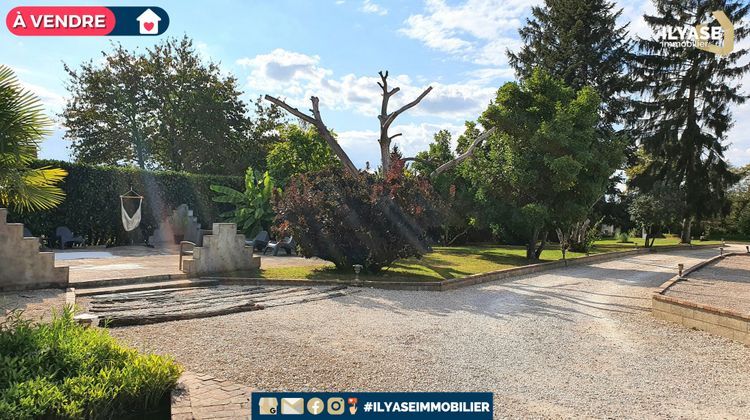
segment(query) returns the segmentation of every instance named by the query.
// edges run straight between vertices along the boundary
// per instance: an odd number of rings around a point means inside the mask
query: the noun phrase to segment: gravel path
[[[37,321],[51,319],[53,311],[61,312],[65,305],[65,291],[57,289],[42,289],[40,290],[34,290],[11,292],[4,292],[0,293],[0,321],[4,320],[6,315],[9,311],[22,310],[24,318],[32,319]]]
[[[572,267],[443,293],[367,290],[349,296],[299,305],[205,319],[114,329],[112,333],[144,350],[171,354],[189,369],[232,380],[261,390],[494,391],[496,418],[614,417],[619,418],[732,418],[750,416],[750,349],[740,343],[652,318],[650,314],[650,292],[675,273],[678,261],[688,266],[714,255],[718,251],[704,249],[639,256],[587,266]]]
[[[744,254],[730,256],[700,269],[690,274],[687,280],[678,282],[667,290],[666,295],[701,304],[705,304],[724,309],[729,309],[741,313],[750,314],[750,254]]]

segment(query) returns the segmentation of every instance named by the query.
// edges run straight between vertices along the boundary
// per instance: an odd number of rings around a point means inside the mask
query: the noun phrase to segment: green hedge
[[[0,419],[45,419],[49,418],[88,419],[169,418],[169,392],[176,384],[183,369],[170,358],[151,354],[143,355],[132,349],[121,346],[105,329],[81,327],[73,319],[73,310],[66,309],[49,323],[34,323],[21,317],[21,312],[11,313],[5,321],[0,322]]]
[[[220,221],[217,215],[227,210],[226,205],[213,202],[211,198],[215,195],[210,189],[210,185],[217,184],[228,186],[239,190],[243,190],[243,179],[239,177],[200,175],[168,171],[147,171],[134,168],[97,166],[59,161],[41,160],[34,163],[34,167],[51,166],[66,169],[69,174],[61,185],[66,194],[65,201],[56,209],[28,214],[11,214],[8,220],[23,223],[35,235],[45,235],[53,239],[55,230],[59,226],[66,226],[79,235],[86,235],[89,244],[122,245],[132,243],[140,243],[158,227],[158,222],[180,204],[188,204],[205,228],[210,228],[211,223]],[[127,233],[122,226],[119,196],[132,188],[144,197],[141,228]]]

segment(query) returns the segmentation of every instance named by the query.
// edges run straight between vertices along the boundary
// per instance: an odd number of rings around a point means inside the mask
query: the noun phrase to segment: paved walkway
[[[250,415],[250,388],[227,381],[214,378],[210,375],[185,372],[180,378],[178,386],[172,393],[172,420],[213,419],[225,418],[232,419],[248,419]]]
[[[490,283],[449,292],[415,292],[366,289],[358,294],[300,305],[217,317],[115,329],[111,333],[144,350],[171,354],[187,368],[242,383],[259,390],[328,391],[360,390],[373,391],[494,391],[496,418],[605,418],[747,418],[750,408],[750,348],[737,342],[656,319],[650,313],[652,291],[676,272],[677,262],[689,266],[717,254],[717,249],[697,249],[635,256],[626,259],[550,271],[503,282]]]
[[[174,276],[184,275],[179,269],[178,247],[156,248],[150,248],[143,246],[123,246],[110,248],[100,247],[79,248],[63,250],[55,250],[55,266],[70,266],[70,281],[74,283],[87,282],[85,281],[169,275]],[[257,254],[262,256],[261,263],[261,268],[278,267],[317,266],[328,265],[328,262],[315,258],[308,259],[296,256],[277,256]]]
[[[150,248],[143,246],[125,246],[111,248],[99,247],[79,248],[55,251],[55,266],[70,266],[70,283],[77,283],[95,280],[100,280],[165,275],[180,275],[184,274],[178,269],[179,261],[177,248]]]

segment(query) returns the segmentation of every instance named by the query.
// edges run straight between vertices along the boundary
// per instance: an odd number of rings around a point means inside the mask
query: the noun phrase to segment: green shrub
[[[51,418],[142,418],[154,414],[161,407],[183,370],[169,358],[155,355],[141,355],[137,351],[121,346],[103,329],[81,327],[73,319],[73,310],[66,309],[49,323],[35,323],[22,319],[19,311],[0,324],[0,419]]]
[[[69,175],[60,185],[66,194],[65,200],[55,209],[20,215],[11,213],[9,220],[23,223],[36,235],[45,235],[53,239],[56,226],[67,226],[77,234],[86,236],[90,244],[110,244],[114,245],[129,244],[131,240],[137,243],[153,233],[159,222],[180,204],[187,203],[204,227],[210,228],[211,223],[220,221],[219,214],[230,209],[228,205],[213,202],[210,185],[217,184],[239,189],[244,185],[242,177],[212,176],[166,171],[147,171],[129,167],[107,167],[56,161],[36,161],[34,167],[54,166],[66,170]],[[142,219],[140,228],[127,233],[122,226],[119,196],[131,188],[145,197],[142,207]],[[132,213],[136,208],[126,208]]]
[[[629,234],[625,232],[621,232],[619,236],[619,242],[622,243],[628,243],[630,238]]]

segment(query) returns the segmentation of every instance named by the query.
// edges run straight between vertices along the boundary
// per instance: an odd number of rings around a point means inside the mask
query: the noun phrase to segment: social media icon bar
[[[261,415],[276,415],[278,411],[278,399],[271,397],[262,397],[259,401],[259,411]]]
[[[322,419],[334,417],[343,420],[348,418],[361,417],[403,418],[413,415],[420,418],[462,420],[493,420],[493,394],[488,392],[253,392],[251,396],[252,417],[271,419],[276,418],[295,418],[301,420],[311,418]]]
[[[281,415],[304,415],[304,398],[282,398],[281,403]]]

